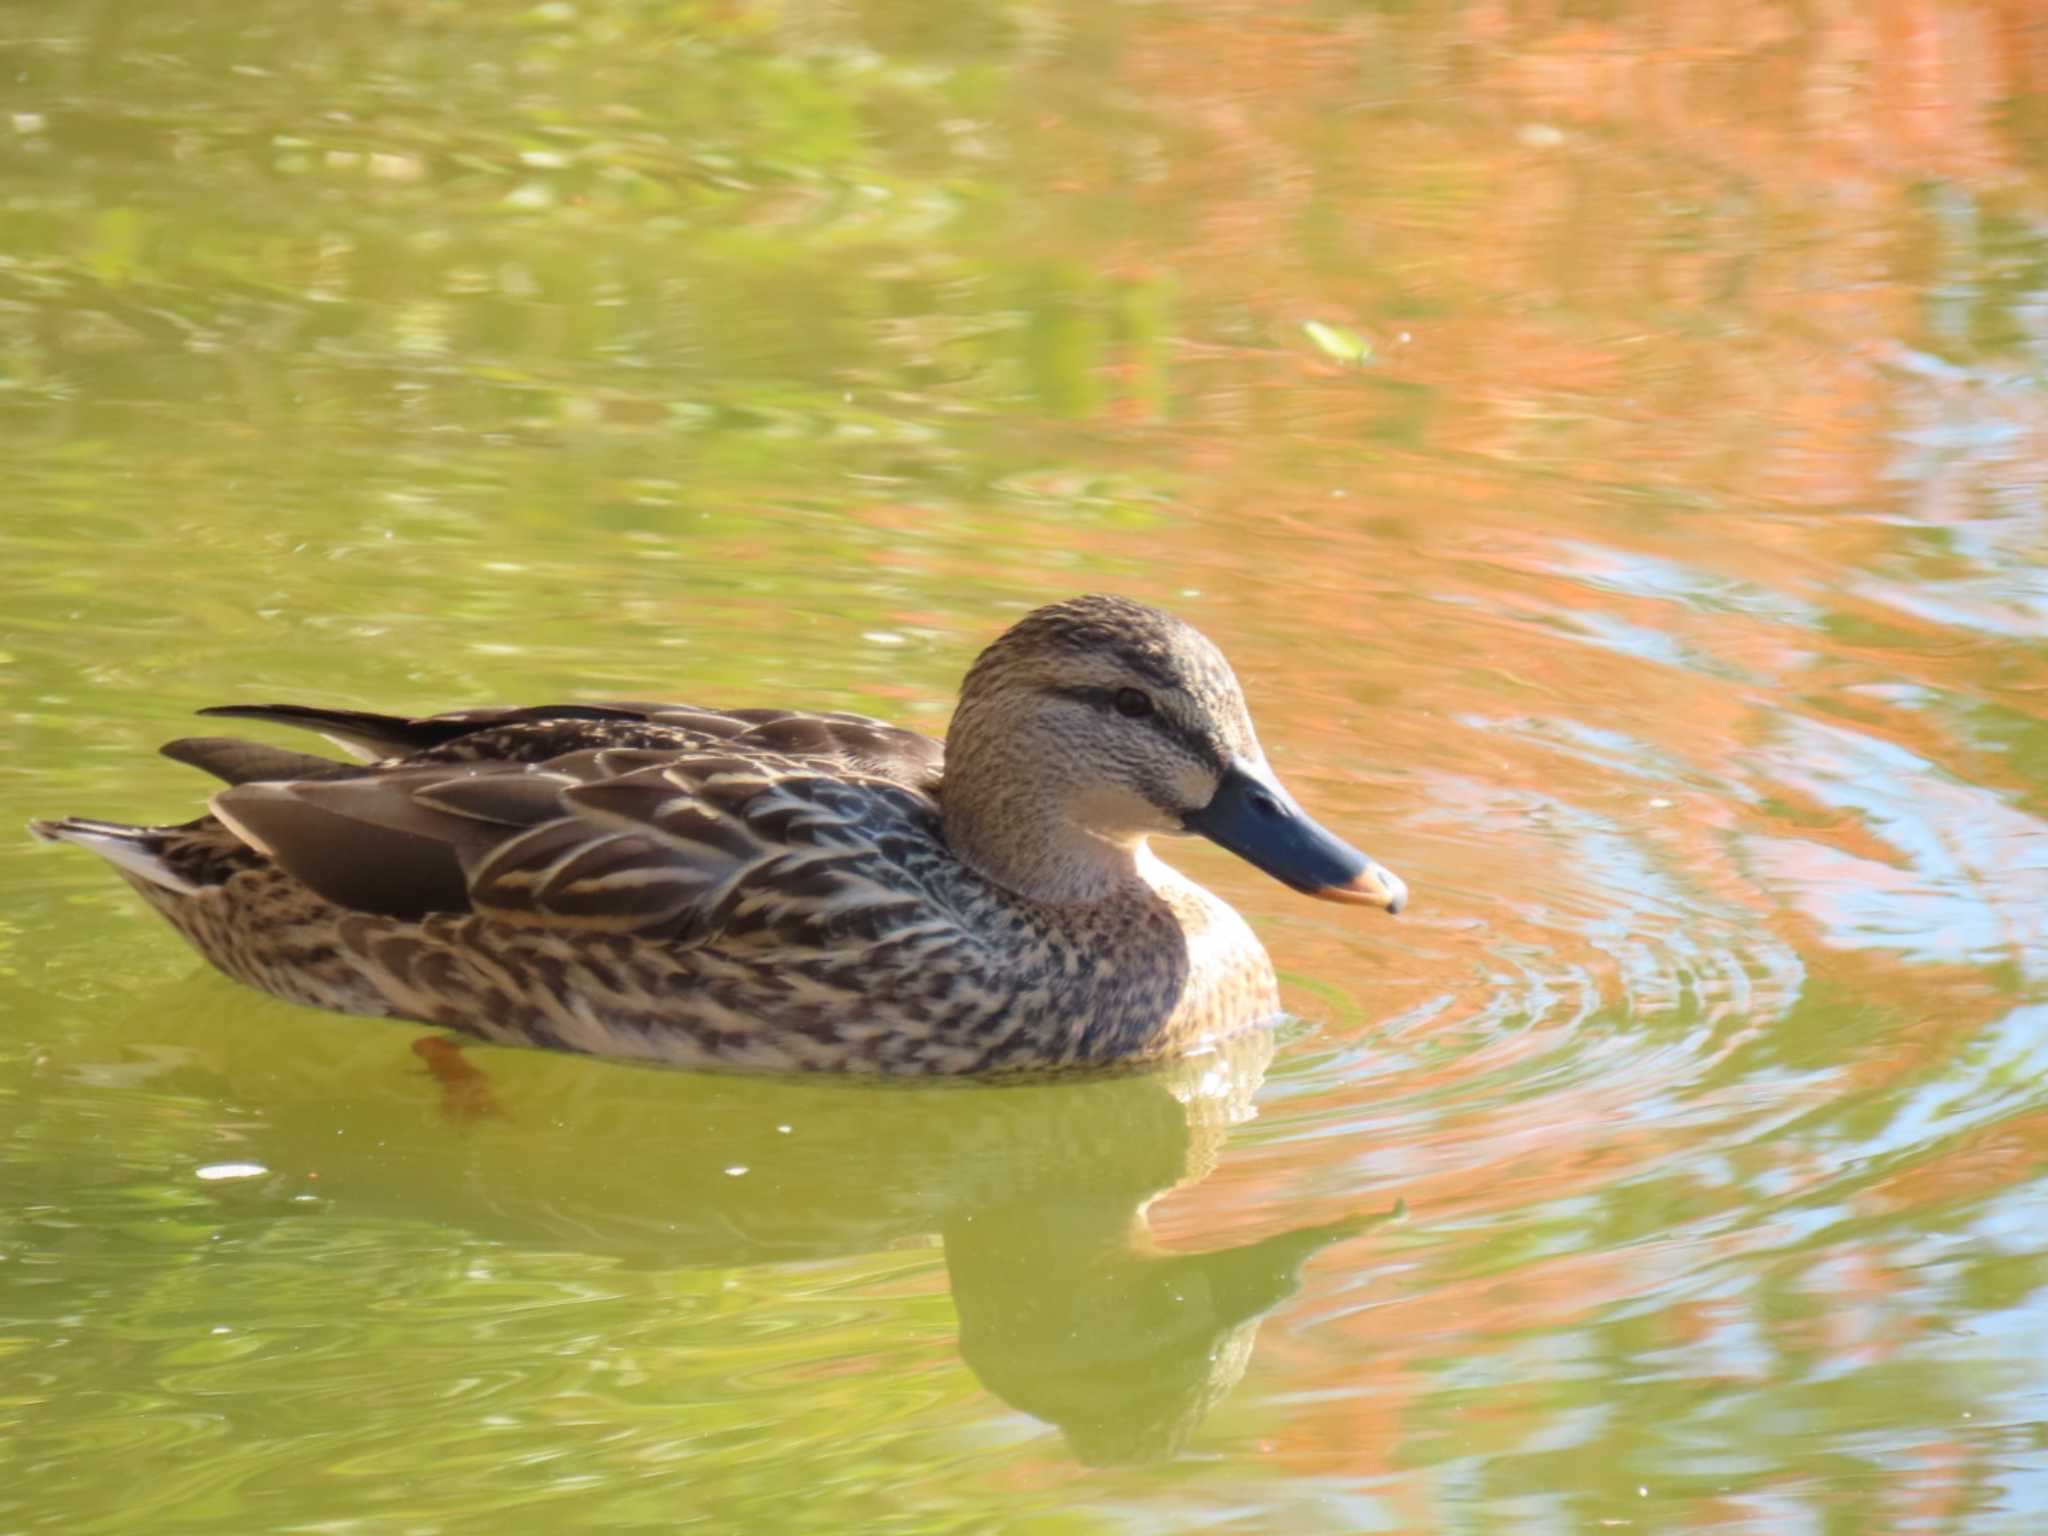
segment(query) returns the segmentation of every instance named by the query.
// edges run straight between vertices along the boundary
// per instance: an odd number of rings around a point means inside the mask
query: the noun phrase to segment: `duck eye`
[[[1114,706],[1119,713],[1127,718],[1136,719],[1147,717],[1153,712],[1153,703],[1149,696],[1139,689],[1129,687],[1118,690],[1113,700]]]

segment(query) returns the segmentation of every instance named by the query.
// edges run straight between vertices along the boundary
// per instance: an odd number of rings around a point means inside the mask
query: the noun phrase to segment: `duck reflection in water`
[[[1161,1250],[1150,1233],[1145,1210],[1159,1195],[1200,1181],[1213,1169],[1232,1121],[1248,1115],[1271,1039],[1262,1031],[1228,1043],[1245,1059],[1210,1058],[1208,1078],[1191,1073],[1102,1083],[1104,1104],[1054,1108],[1059,1146],[1035,1165],[1018,1164],[1013,1187],[982,1205],[958,1210],[942,1229],[963,1357],[983,1385],[1016,1408],[1060,1427],[1081,1460],[1101,1464],[1173,1456],[1239,1381],[1249,1364],[1260,1318],[1295,1291],[1305,1259],[1375,1223],[1369,1216],[1295,1227],[1246,1243],[1187,1254]]]
[[[1260,1317],[1294,1291],[1305,1258],[1371,1224],[1361,1217],[1306,1225],[1204,1252],[1164,1252],[1150,1237],[1146,1209],[1161,1194],[1199,1182],[1214,1169],[1233,1125],[1247,1118],[1273,1045],[1268,1030],[1248,1030],[1206,1053],[1155,1072],[1032,1083],[919,1087],[649,1073],[493,1055],[488,1079],[450,1046],[421,1050],[447,1095],[442,1113],[420,1114],[419,1098],[349,1108],[350,1134],[336,1137],[334,1114],[276,1102],[276,1080],[243,1153],[273,1168],[318,1169],[322,1204],[469,1231],[514,1246],[599,1254],[647,1268],[727,1267],[842,1258],[942,1240],[964,1360],[983,1385],[1012,1406],[1060,1428],[1079,1458],[1097,1464],[1175,1454],[1244,1374]],[[248,1187],[215,1191],[226,1202],[252,1198]]]

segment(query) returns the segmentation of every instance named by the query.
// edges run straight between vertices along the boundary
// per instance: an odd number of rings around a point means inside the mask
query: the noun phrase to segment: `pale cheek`
[[[1192,762],[1176,766],[1170,778],[1174,804],[1187,810],[1197,810],[1207,806],[1215,794],[1218,783],[1217,777]]]
[[[1134,792],[1109,785],[1099,785],[1081,792],[1072,803],[1073,814],[1079,824],[1100,835],[1115,839],[1180,831],[1179,821]]]

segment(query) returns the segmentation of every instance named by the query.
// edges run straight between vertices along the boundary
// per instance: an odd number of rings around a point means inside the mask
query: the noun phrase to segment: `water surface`
[[[2048,391],[2048,40],[2024,4],[1912,0],[1866,9],[1694,4],[1058,5],[298,4],[189,9],[56,0],[0,24],[0,713],[0,815],[187,816],[199,786],[152,751],[208,703],[280,699],[401,710],[604,695],[852,708],[938,731],[975,650],[1026,607],[1080,590],[1121,590],[1183,613],[1237,662],[1272,760],[1315,813],[1408,878],[1415,904],[1398,922],[1303,901],[1211,848],[1171,852],[1253,918],[1284,972],[1292,1018],[1270,1042],[1156,1077],[933,1093],[696,1077],[513,1052],[420,1053],[420,1030],[291,1009],[213,977],[83,855],[0,843],[0,1531],[644,1529],[2025,1532],[2048,1518]]]

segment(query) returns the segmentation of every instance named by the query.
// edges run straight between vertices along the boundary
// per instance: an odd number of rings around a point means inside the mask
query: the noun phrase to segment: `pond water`
[[[200,785],[152,752],[204,704],[275,699],[400,710],[606,696],[851,708],[941,732],[964,665],[1025,607],[1082,590],[1129,592],[1187,616],[1237,663],[1273,761],[1310,809],[1409,880],[1402,918],[1306,902],[1210,847],[1170,852],[1252,918],[1283,972],[1291,1015],[1276,1035],[1154,1077],[926,1092],[692,1076],[507,1050],[418,1048],[423,1031],[276,1004],[212,975],[95,860],[0,839],[0,1532],[655,1530],[2030,1532],[2048,1519],[2048,35],[2027,0],[1218,3],[290,0],[228,8],[47,0],[0,23],[0,823],[59,813],[182,819]]]

